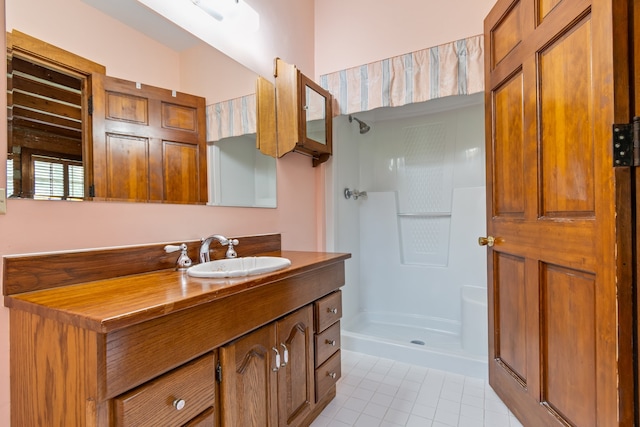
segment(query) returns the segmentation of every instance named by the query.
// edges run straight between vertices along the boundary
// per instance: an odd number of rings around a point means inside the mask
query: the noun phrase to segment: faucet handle
[[[187,245],[183,242],[180,246],[172,245],[165,245],[164,249],[166,253],[171,253],[175,252],[179,250],[182,251],[176,262],[176,270],[185,270],[193,264],[187,253]]]
[[[234,246],[239,244],[239,241],[236,239],[230,239],[232,240],[228,240],[228,247],[226,253],[226,258],[235,258],[237,257],[237,253],[234,248]]]
[[[164,248],[165,252],[168,253],[177,252],[175,251],[181,250],[181,244],[180,246],[174,245],[166,245]]]

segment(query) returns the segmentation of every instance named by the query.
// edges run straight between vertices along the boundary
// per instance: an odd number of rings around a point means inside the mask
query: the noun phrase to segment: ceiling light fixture
[[[226,25],[241,28],[248,31],[256,31],[259,26],[259,16],[257,12],[243,0],[190,0],[209,15],[218,21]]]

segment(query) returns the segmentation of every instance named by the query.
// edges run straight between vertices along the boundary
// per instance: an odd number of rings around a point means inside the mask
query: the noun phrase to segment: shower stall
[[[343,291],[342,347],[346,349],[482,378],[487,376],[487,331],[486,250],[477,245],[477,237],[485,235],[485,163],[483,94],[453,96],[392,108],[388,107],[335,118],[334,123],[334,155],[328,181],[328,247],[335,251],[352,253],[352,259],[347,262],[346,281]]]

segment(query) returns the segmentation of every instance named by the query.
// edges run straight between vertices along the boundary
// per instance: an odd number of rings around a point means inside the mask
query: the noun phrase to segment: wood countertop
[[[291,260],[291,266],[282,270],[259,275],[236,278],[217,279],[192,277],[183,272],[167,269],[100,280],[10,295],[5,295],[5,306],[14,309],[26,311],[101,333],[106,333],[182,310],[241,293],[245,291],[297,276],[350,258],[351,254],[295,251],[273,251],[260,254],[267,256],[281,256]]]

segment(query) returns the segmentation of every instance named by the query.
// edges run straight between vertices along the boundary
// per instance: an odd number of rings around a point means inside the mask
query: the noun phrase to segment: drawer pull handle
[[[330,378],[335,379],[337,375],[335,372],[327,372],[327,376],[332,377]]]
[[[336,345],[336,341],[334,340],[330,340],[328,339],[324,342],[329,345],[334,346]]]
[[[337,314],[338,310],[337,308],[327,308],[327,311],[328,313]]]
[[[186,403],[184,399],[175,399],[173,402],[173,406],[179,411],[183,409],[186,405]]]
[[[281,343],[281,345],[284,349],[283,358],[283,363],[279,366],[284,367],[288,364],[289,357],[289,354],[288,349],[284,343]]]
[[[272,347],[272,350],[276,353],[275,360],[275,367],[271,369],[275,372],[279,371],[280,367],[280,354],[277,348],[276,347]]]

